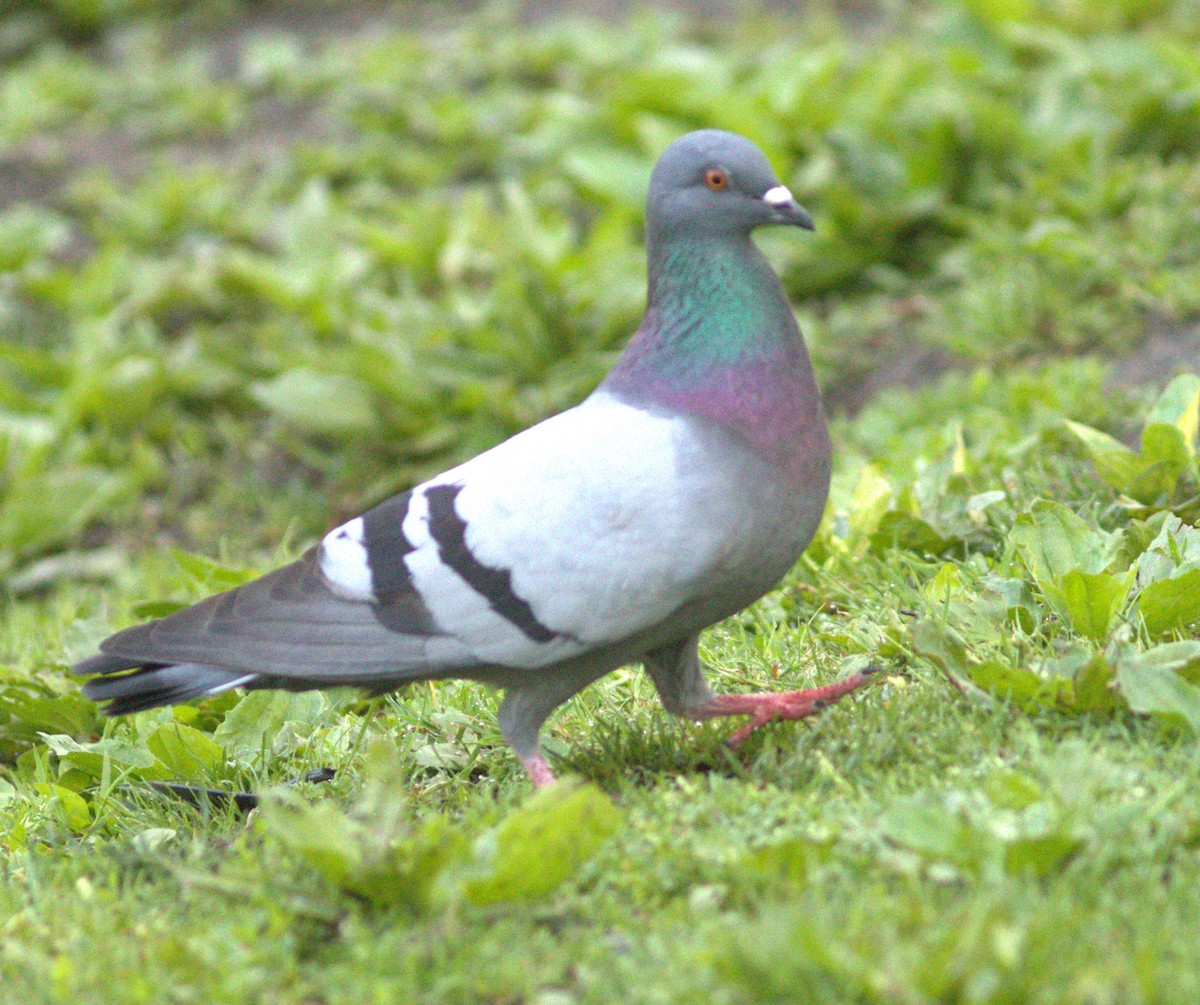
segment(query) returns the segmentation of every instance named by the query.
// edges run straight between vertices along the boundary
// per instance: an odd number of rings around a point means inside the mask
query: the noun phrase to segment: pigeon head
[[[779,181],[763,153],[746,138],[716,129],[683,135],[663,152],[652,174],[647,202],[648,299],[644,321],[601,388],[626,400],[711,421],[730,429],[801,479],[816,460],[828,461],[828,442],[816,384],[801,336],[779,278],[749,236],[756,227],[778,223],[813,230],[812,219]]]
[[[795,225],[812,231],[812,219],[779,181],[763,153],[745,137],[719,130],[701,130],[685,135],[664,150],[652,174],[647,203],[647,228],[652,241],[684,234],[691,236],[746,235],[757,226],[773,224]]]

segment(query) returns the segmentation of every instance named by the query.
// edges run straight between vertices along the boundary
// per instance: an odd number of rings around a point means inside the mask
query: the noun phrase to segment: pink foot
[[[555,776],[540,752],[536,752],[527,758],[520,758],[535,788],[541,788],[554,782]]]
[[[842,697],[868,684],[882,668],[871,666],[831,685],[790,692],[776,693],[767,692],[743,695],[715,695],[707,704],[689,713],[697,718],[711,718],[720,716],[745,714],[751,716],[751,721],[733,733],[726,742],[731,747],[737,747],[757,728],[775,719],[794,720],[804,718],[829,706]]]

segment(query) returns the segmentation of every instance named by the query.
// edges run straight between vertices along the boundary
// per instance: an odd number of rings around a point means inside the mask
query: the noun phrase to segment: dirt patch
[[[1132,352],[1113,360],[1108,383],[1113,387],[1126,388],[1164,384],[1179,373],[1200,371],[1200,321],[1182,325],[1172,325],[1159,321],[1143,341]]]

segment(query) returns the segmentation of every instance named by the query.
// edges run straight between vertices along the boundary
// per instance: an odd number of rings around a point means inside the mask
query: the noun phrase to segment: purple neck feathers
[[[711,420],[737,433],[751,448],[797,474],[812,461],[828,459],[829,441],[820,397],[805,346],[780,284],[766,261],[749,242],[726,249],[682,247],[679,255],[651,256],[650,301],[642,324],[601,387],[625,400]]]

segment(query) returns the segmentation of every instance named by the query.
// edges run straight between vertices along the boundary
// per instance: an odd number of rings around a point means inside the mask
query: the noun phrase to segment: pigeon
[[[647,200],[648,297],[643,320],[607,377],[580,403],[338,526],[291,564],[170,615],[114,634],[71,670],[91,677],[83,691],[113,716],[243,688],[300,690],[353,685],[380,694],[416,680],[462,678],[504,689],[498,726],[536,787],[555,778],[539,747],[539,729],[552,711],[599,677],[640,659],[668,712],[694,720],[744,714],[751,719],[728,739],[734,746],[768,720],[804,718],[868,683],[871,669],[828,685],[793,692],[717,695],[707,687],[698,653],[700,631],[750,605],[776,585],[812,540],[827,501],[832,451],[820,396],[803,340],[777,275],[750,236],[761,225],[813,228],[813,220],[778,179],[760,149],[738,134],[710,129],[688,133],[665,148],[652,173]]]

